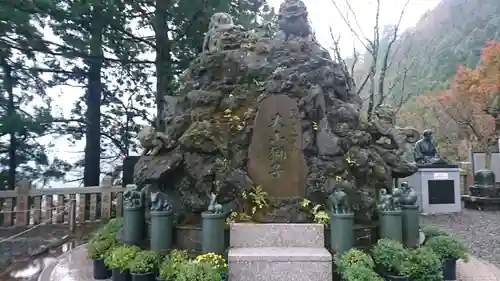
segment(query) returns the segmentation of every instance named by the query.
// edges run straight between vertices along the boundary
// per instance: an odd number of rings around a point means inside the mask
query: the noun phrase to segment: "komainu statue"
[[[389,105],[381,105],[375,109],[374,114],[369,124],[371,132],[375,139],[388,138],[390,142],[388,143],[378,143],[386,149],[395,150],[395,154],[399,156],[404,155],[406,144],[410,143],[414,143],[418,141],[420,134],[416,129],[409,127],[400,128],[395,125],[396,121],[396,116],[397,110]]]
[[[168,136],[164,133],[160,132],[156,132],[154,128],[150,126],[146,126],[139,132],[138,137],[139,141],[144,150],[142,153],[142,156],[148,155],[155,156],[159,154],[162,148],[168,146],[169,140]]]
[[[209,25],[208,30],[205,35],[202,48],[202,52],[207,53],[213,53],[221,50],[222,47],[220,43],[224,33],[231,30],[236,28],[243,29],[243,27],[234,24],[232,17],[226,13],[215,13],[211,18]]]

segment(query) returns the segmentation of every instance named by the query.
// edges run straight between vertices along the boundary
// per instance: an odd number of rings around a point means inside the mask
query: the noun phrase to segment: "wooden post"
[[[68,214],[68,218],[69,230],[73,233],[75,232],[76,228],[76,198],[70,198]]]
[[[103,190],[101,194],[101,221],[106,221],[110,219],[111,217],[111,197],[112,193],[108,190],[112,187],[112,178],[107,175],[102,179],[101,186]]]
[[[29,225],[30,221],[30,214],[29,197],[28,195],[31,188],[31,182],[28,180],[21,180],[16,187],[16,194],[17,192],[16,201],[16,217],[15,226],[24,226]]]

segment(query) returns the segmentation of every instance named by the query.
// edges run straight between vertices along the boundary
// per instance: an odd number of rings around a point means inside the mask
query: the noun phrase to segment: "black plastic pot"
[[[117,269],[116,268],[112,269],[112,281],[131,281],[131,276],[129,272],[127,271],[121,271],[121,269]]]
[[[409,281],[409,277],[405,276],[395,276],[385,272],[381,271],[379,271],[378,274],[386,281]],[[444,279],[447,280],[449,279]]]
[[[110,278],[112,275],[112,271],[105,266],[104,261],[105,260],[93,260],[93,276],[95,280],[104,280]]]
[[[448,258],[450,259],[445,259],[443,262],[443,272],[444,280],[456,280],[456,263],[457,259],[453,258]]]
[[[131,273],[132,279],[130,280],[135,281],[156,281],[156,278],[157,274],[153,272],[149,273]]]

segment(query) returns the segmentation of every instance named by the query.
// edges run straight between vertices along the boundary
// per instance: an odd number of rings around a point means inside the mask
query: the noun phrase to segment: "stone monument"
[[[259,186],[269,194],[270,204],[267,214],[262,216],[262,220],[268,222],[303,222],[307,220],[299,204],[305,197],[315,204],[325,204],[326,198],[339,186],[326,184],[328,178],[339,178],[357,221],[371,221],[374,217],[376,190],[388,184],[393,178],[410,176],[417,171],[416,165],[403,159],[402,152],[406,143],[414,143],[420,135],[412,128],[399,128],[395,126],[395,109],[384,105],[377,109],[374,117],[366,124],[360,122],[361,98],[355,93],[353,80],[340,64],[332,60],[327,50],[320,46],[313,36],[304,3],[299,0],[286,0],[280,8],[276,33],[267,24],[259,31],[249,30],[234,24],[229,15],[218,13],[212,18],[202,51],[180,77],[180,87],[175,96],[165,98],[168,102],[162,117],[166,125],[165,131],[159,132],[152,127],[145,127],[139,136],[144,151],[134,168],[134,183],[138,186],[151,183],[172,200],[177,223],[181,223],[191,216],[200,216],[210,203],[212,193],[217,194],[217,202],[222,205],[233,204],[243,192]]]
[[[415,188],[415,192],[418,197],[417,201],[421,212],[426,214],[443,213],[452,213],[461,211],[460,191],[460,170],[457,165],[447,163],[438,153],[437,147],[434,143],[431,130],[425,130],[422,134],[422,138],[415,143],[414,150],[414,158],[415,162],[418,167],[418,172],[411,176],[405,179],[409,185]]]
[[[477,171],[474,175],[474,183],[469,188],[469,195],[462,195],[462,201],[464,201],[464,207],[469,209],[488,210],[500,210],[500,188],[496,184],[496,180],[494,172],[486,169],[482,169]]]

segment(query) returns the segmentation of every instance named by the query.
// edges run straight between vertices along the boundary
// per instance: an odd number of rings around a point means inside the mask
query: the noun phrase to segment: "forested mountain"
[[[455,74],[457,65],[464,65],[468,67],[474,67],[478,64],[480,57],[480,51],[488,40],[500,40],[500,0],[442,0],[435,8],[423,15],[414,28],[408,29],[399,34],[390,51],[386,82],[386,91],[390,91],[395,101],[402,97],[410,97],[433,91],[447,88],[451,77]],[[355,68],[354,75],[359,84],[369,71],[372,55],[367,52],[362,58]],[[383,60],[383,56],[387,46],[392,38],[391,30],[396,26],[384,26],[380,32],[379,60]],[[404,12],[411,13],[411,9]],[[381,61],[378,66],[382,65]]]

